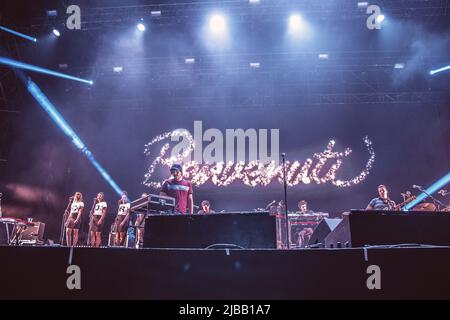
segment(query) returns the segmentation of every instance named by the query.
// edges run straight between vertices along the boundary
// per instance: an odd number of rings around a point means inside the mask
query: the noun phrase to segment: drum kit
[[[411,211],[422,212],[432,212],[436,211],[445,212],[450,212],[450,205],[446,205],[434,197],[429,194],[419,186],[414,186],[412,187],[416,187],[421,191],[428,195],[428,197],[434,202],[422,202],[412,208]],[[443,197],[450,195],[450,192],[446,190],[441,190],[437,193],[439,194]]]

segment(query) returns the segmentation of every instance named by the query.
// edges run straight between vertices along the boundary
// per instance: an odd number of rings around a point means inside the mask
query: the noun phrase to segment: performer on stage
[[[379,185],[378,188],[379,197],[377,197],[371,200],[369,204],[367,205],[366,210],[396,210],[396,205],[394,201],[389,199],[388,195],[388,191],[385,185]]]
[[[298,234],[298,246],[301,247],[305,247],[308,243],[313,233],[313,228],[308,227],[304,227]],[[299,211],[296,213],[301,214],[310,214],[314,213],[313,211],[308,209],[308,205],[306,200],[300,200],[298,204]]]
[[[299,211],[296,213],[303,214],[310,214],[314,213],[313,211],[308,209],[308,205],[306,200],[301,200],[300,202],[299,200],[298,207]]]
[[[84,209],[84,206],[82,194],[80,192],[76,192],[73,198],[72,203],[70,208],[70,212],[67,218],[65,223],[66,231],[66,241],[68,246],[76,246],[78,241],[78,236],[81,223],[82,214]]]
[[[137,248],[142,247],[144,238],[145,216],[144,214],[137,214],[137,217],[135,222],[135,226],[137,230],[136,247]],[[141,198],[149,197],[147,193],[143,193],[141,196]]]
[[[186,215],[187,208],[192,215],[194,209],[193,198],[193,190],[191,182],[183,179],[182,166],[178,164],[173,164],[170,170],[173,177],[172,179],[169,179],[164,182],[161,190],[159,195],[169,196],[175,198],[176,202],[175,207],[175,211]]]
[[[215,213],[215,211],[211,209],[210,204],[208,200],[203,200],[201,204],[202,209],[197,212],[199,214],[204,214]]]
[[[104,200],[104,196],[103,192],[99,192],[97,196],[95,201],[96,201],[95,207],[91,217],[89,229],[90,235],[90,244],[96,247],[100,247],[101,243],[101,235],[107,210],[107,204]]]
[[[118,212],[115,221],[115,232],[116,230],[115,245],[118,246],[123,246],[124,242],[128,228],[130,212],[130,204],[128,201],[127,192],[123,191],[121,198],[119,202]]]

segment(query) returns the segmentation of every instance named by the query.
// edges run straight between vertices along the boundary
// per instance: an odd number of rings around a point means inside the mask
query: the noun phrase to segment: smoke
[[[423,77],[427,76],[430,69],[440,60],[448,56],[450,48],[450,39],[447,35],[425,29],[425,27],[410,23],[402,23],[402,27],[399,31],[406,37],[408,37],[409,46],[408,50],[410,54],[404,58],[405,68],[393,74],[393,84],[397,86],[404,85],[420,76]]]

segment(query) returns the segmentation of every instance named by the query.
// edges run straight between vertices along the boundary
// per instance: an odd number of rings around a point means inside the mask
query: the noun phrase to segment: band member
[[[215,211],[211,209],[210,204],[208,200],[203,200],[201,204],[202,209],[197,212],[199,214],[204,214],[215,213]]]
[[[313,212],[313,211],[308,209],[308,206],[307,201],[303,200],[301,200],[300,202],[299,200],[298,207],[299,211],[296,213],[303,214],[312,214]]]
[[[178,164],[173,164],[170,171],[173,178],[165,181],[160,192],[160,195],[167,196],[175,198],[175,211],[180,213],[185,214],[188,208],[190,214],[192,214],[194,209],[193,198],[193,191],[191,182],[183,179],[182,166]]]
[[[298,246],[301,247],[305,247],[311,237],[313,233],[313,228],[308,227],[304,227],[298,234]],[[303,214],[312,214],[313,212],[314,211],[308,209],[308,205],[306,200],[300,200],[298,204],[299,211],[296,213]]]
[[[116,230],[115,245],[118,246],[123,246],[124,242],[128,228],[130,213],[130,204],[128,201],[127,192],[123,191],[121,198],[119,201],[118,212],[115,221],[115,232]]]
[[[396,205],[394,201],[390,200],[388,196],[388,191],[385,185],[379,185],[378,188],[379,197],[377,197],[371,200],[369,204],[367,205],[366,210],[396,210]]]
[[[82,194],[80,192],[76,192],[73,198],[73,200],[70,208],[70,212],[67,218],[65,223],[66,231],[66,241],[68,246],[76,246],[78,241],[78,236],[81,223],[82,214],[84,209],[84,206]]]
[[[137,214],[137,216],[134,226],[135,224],[136,230],[137,228],[136,248],[142,247],[144,238],[145,217],[145,215],[143,214]],[[149,197],[147,193],[143,193],[141,196],[141,198]]]
[[[107,210],[107,204],[104,200],[104,195],[101,191],[97,196],[95,200],[95,206],[91,216],[90,224],[89,228],[90,236],[90,244],[96,247],[100,247],[101,243],[101,235]]]

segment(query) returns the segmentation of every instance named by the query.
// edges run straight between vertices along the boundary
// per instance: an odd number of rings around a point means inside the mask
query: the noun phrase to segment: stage
[[[88,1],[18,0],[0,2],[0,230],[0,299],[85,299],[218,300],[450,299],[450,70],[449,59],[450,1],[435,0],[369,1],[305,0],[190,1],[112,0]],[[296,316],[307,318],[295,300]]]
[[[132,249],[110,248],[26,247],[0,246],[2,284],[0,288],[0,299],[154,299],[210,300],[214,299],[229,300],[255,300],[340,299],[450,299],[450,247],[378,247],[337,249],[259,250],[237,250],[215,249],[211,250],[173,249]],[[70,264],[79,267],[81,289],[68,289],[66,285],[73,272],[66,273]],[[374,266],[379,266],[379,289],[368,289]]]

